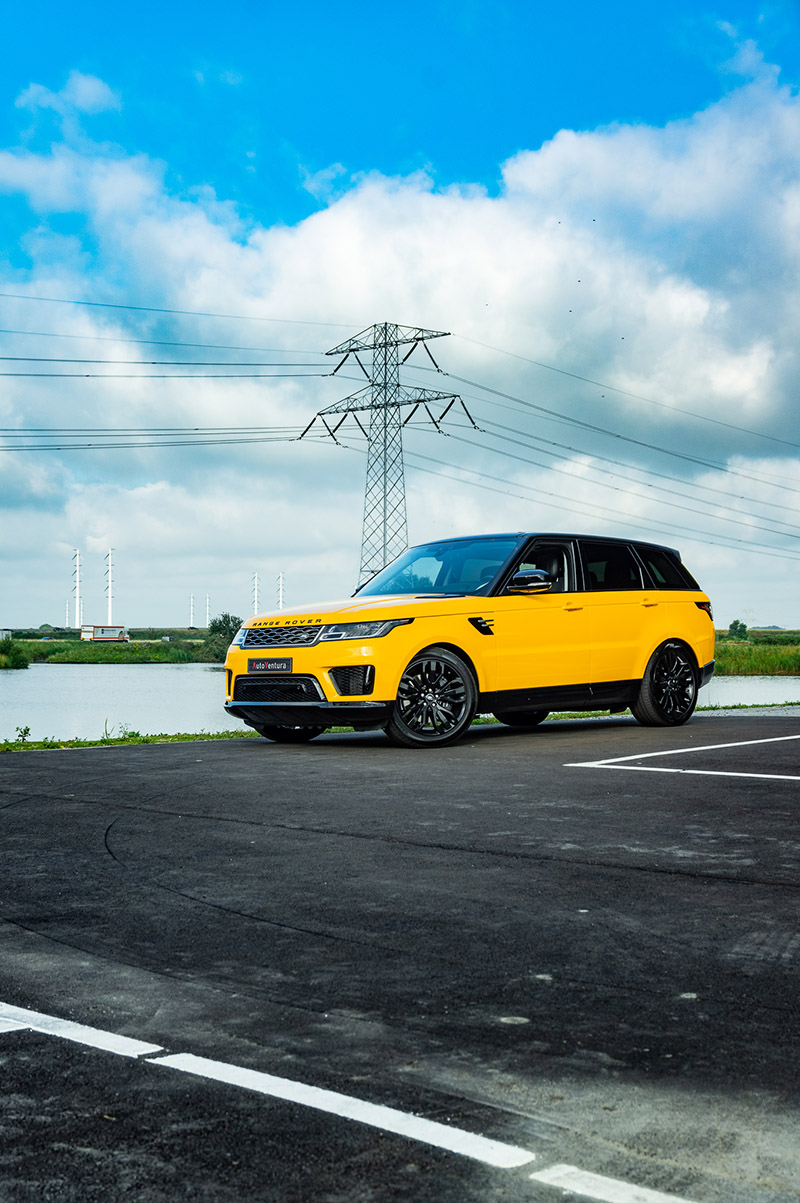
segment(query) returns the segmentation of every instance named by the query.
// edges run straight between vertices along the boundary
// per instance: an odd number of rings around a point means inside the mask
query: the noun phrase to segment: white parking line
[[[590,1173],[568,1165],[557,1165],[540,1172],[530,1175],[530,1179],[603,1203],[692,1203],[685,1198],[628,1184],[622,1181]]]
[[[149,1064],[228,1084],[351,1120],[503,1169],[519,1168],[536,1160],[536,1155],[529,1150],[490,1139],[474,1133],[350,1096],[192,1054],[168,1054],[162,1047],[45,1014],[0,1002],[0,1035],[18,1031],[31,1030],[123,1056],[143,1059]],[[594,1174],[569,1165],[557,1165],[530,1175],[530,1180],[604,1203],[688,1203],[692,1201]]]
[[[161,1046],[140,1041],[38,1012],[0,1003],[0,1024],[10,1025],[0,1030],[12,1030],[29,1029],[120,1055],[136,1058],[161,1051]]]
[[[332,1091],[190,1054],[148,1058],[149,1062],[299,1104],[362,1123],[468,1157],[499,1168],[512,1168],[535,1161],[535,1155],[529,1151],[414,1115]]]
[[[800,739],[800,735],[785,736],[702,746],[693,746],[663,751],[650,752],[592,761],[566,764],[562,767],[605,768],[633,771],[679,773],[695,775],[775,780],[800,780],[800,775],[765,773],[752,773],[695,769],[645,766],[626,762],[716,750],[724,750],[742,747],[790,741]]]
[[[165,1050],[161,1047],[30,1010],[0,1003],[0,1033],[27,1029],[54,1036],[124,1056],[147,1058],[148,1062],[254,1091],[350,1119],[501,1168],[513,1168],[531,1163],[537,1156],[528,1150],[502,1143],[473,1133],[360,1099],[240,1067],[189,1054],[151,1056]]]

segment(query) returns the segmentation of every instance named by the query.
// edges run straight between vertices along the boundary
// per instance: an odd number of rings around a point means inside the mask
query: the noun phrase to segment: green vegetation
[[[37,741],[30,740],[30,727],[16,727],[17,739],[13,740],[0,741],[0,753],[25,750],[43,750],[70,749],[111,746],[131,746],[149,744],[262,738],[247,727],[239,730],[211,733],[210,732],[142,735],[138,732],[129,730],[122,725],[118,736],[108,731],[96,739],[59,739],[52,737]]]
[[[800,675],[800,645],[790,646],[762,646],[749,642],[730,644],[718,644],[716,652],[715,675],[724,676],[796,676]]]
[[[800,675],[800,631],[766,631],[748,630],[744,623],[735,620],[727,633],[717,632],[715,675],[724,676],[754,675],[763,676]]]
[[[10,638],[0,639],[0,669],[24,669],[29,666],[30,656],[24,647],[18,642]]]
[[[167,643],[155,642],[105,643],[59,639],[43,642],[25,641],[24,646],[32,662],[84,664],[115,663],[127,664],[138,663],[186,663],[194,661],[212,662],[216,657],[204,654],[203,644],[199,642],[179,641]]]
[[[47,738],[37,741],[30,741],[30,727],[16,727],[17,740],[0,741],[0,752],[78,749],[82,748],[132,746],[151,744],[252,739],[262,739],[257,733],[248,728],[219,732],[212,732],[142,735],[137,731],[130,730],[122,724],[118,736],[107,730],[98,739],[65,739]],[[553,712],[546,721],[609,718],[608,710],[587,712]],[[697,711],[734,710],[745,710],[753,708],[746,705],[738,705],[700,707]],[[476,718],[478,724],[497,724],[497,720],[487,715]],[[331,728],[332,734],[350,731],[348,727]],[[781,708],[795,703],[779,703],[770,708]],[[624,711],[624,717],[630,717],[630,711]]]
[[[204,647],[214,661],[223,662],[225,658],[228,647],[242,624],[242,618],[225,612],[209,621],[208,632]]]
[[[226,612],[211,620],[208,629],[168,628],[132,629],[130,642],[103,642],[81,641],[79,631],[68,629],[54,631],[51,627],[15,632],[13,643],[16,657],[25,657],[25,663],[3,663],[3,655],[12,640],[0,641],[0,667],[27,667],[28,662],[47,662],[57,664],[134,663],[223,663],[232,638],[241,624],[241,619]]]

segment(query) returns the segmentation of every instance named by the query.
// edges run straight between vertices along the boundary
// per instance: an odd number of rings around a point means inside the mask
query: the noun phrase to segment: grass
[[[747,640],[742,642],[718,642],[716,649],[715,676],[747,676],[751,675],[766,676],[800,675],[800,643],[793,645],[764,643]]]
[[[219,732],[210,732],[142,735],[121,725],[120,734],[116,736],[106,729],[101,737],[94,739],[57,739],[53,737],[35,741],[30,740],[30,728],[17,727],[17,740],[0,741],[0,752],[74,749],[100,747],[134,746],[152,744],[253,739],[261,738],[256,732],[248,728]],[[758,709],[779,709],[800,704],[796,703],[774,703],[774,704],[750,706],[746,704],[699,706],[697,712],[705,712]],[[546,721],[608,718],[609,711],[553,712]],[[488,715],[476,717],[476,723],[480,725],[499,725],[496,719]],[[329,730],[334,733],[350,732],[350,727],[334,727]],[[625,711],[624,715],[629,716],[631,711]],[[623,717],[615,713],[614,718]]]
[[[15,640],[14,646],[21,648],[31,662],[46,662],[56,664],[112,664],[217,662],[217,655],[209,652],[202,642],[183,640],[168,643],[140,641],[117,643],[95,643],[91,641],[59,640],[31,641]]]
[[[17,740],[0,741],[0,753],[25,750],[53,750],[119,746],[132,746],[150,744],[229,740],[261,738],[257,733],[247,728],[237,731],[187,733],[142,735],[138,732],[122,729],[120,735],[116,736],[108,732],[96,739],[59,739],[52,737],[34,741],[29,739],[30,729],[17,727]]]

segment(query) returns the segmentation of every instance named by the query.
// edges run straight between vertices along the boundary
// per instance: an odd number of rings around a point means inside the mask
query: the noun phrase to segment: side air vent
[[[338,693],[345,696],[362,696],[369,695],[373,692],[375,674],[374,665],[352,667],[335,667],[330,670],[330,676]]]

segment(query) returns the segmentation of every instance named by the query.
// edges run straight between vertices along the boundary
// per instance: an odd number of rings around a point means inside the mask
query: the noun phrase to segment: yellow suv
[[[535,727],[554,709],[631,711],[645,725],[680,725],[694,713],[699,688],[710,679],[714,668],[714,631],[710,601],[672,549],[638,541],[575,535],[514,533],[446,539],[411,548],[362,586],[350,600],[299,607],[250,618],[237,634],[226,656],[227,711],[272,741],[305,742],[336,725],[361,730],[383,728],[394,743],[414,747],[444,746],[464,735],[476,713],[493,713],[501,722],[517,727]]]

